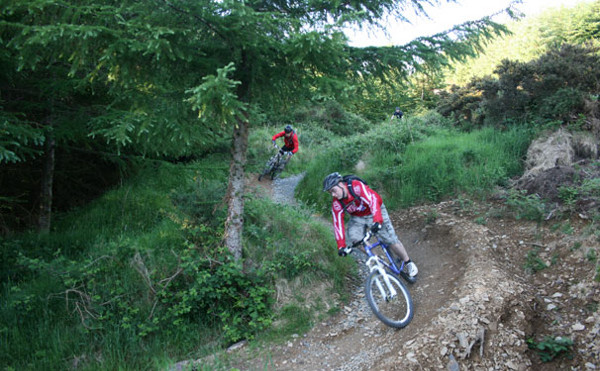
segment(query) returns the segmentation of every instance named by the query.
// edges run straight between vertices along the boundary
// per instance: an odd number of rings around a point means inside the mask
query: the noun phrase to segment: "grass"
[[[3,346],[0,362],[8,369],[62,369],[75,367],[82,369],[161,369],[178,361],[216,354],[215,363],[225,367],[231,361],[219,351],[238,338],[254,339],[256,343],[273,341],[306,331],[317,321],[341,310],[332,297],[348,300],[344,277],[356,274],[356,266],[349,259],[337,259],[332,232],[314,216],[321,212],[328,221],[330,198],[321,190],[323,177],[331,172],[355,173],[366,179],[372,187],[382,193],[388,209],[441,199],[457,194],[480,194],[520,171],[520,161],[529,138],[527,130],[516,128],[501,132],[491,128],[463,135],[449,128],[438,114],[409,118],[405,125],[378,124],[364,134],[338,138],[315,123],[295,124],[300,137],[300,150],[283,175],[307,172],[296,192],[301,206],[279,205],[257,195],[247,194],[244,221],[244,272],[228,264],[220,247],[225,215],[223,203],[228,169],[227,154],[216,154],[189,165],[157,163],[141,167],[127,182],[83,208],[57,216],[53,230],[48,235],[23,234],[0,241],[3,252],[0,318],[0,340]],[[281,128],[272,126],[253,129],[249,139],[248,172],[258,171],[270,155],[271,136]],[[272,303],[275,291],[288,289],[285,302]],[[322,287],[319,295],[309,295],[318,284]],[[226,318],[231,318],[234,327],[225,327]],[[433,222],[437,216],[433,212],[427,219]]]
[[[496,186],[505,184],[508,179],[522,171],[521,160],[528,146],[531,133],[526,128],[516,127],[505,131],[489,128],[469,133],[463,133],[441,126],[431,126],[415,121],[410,126],[410,136],[406,126],[380,125],[364,135],[345,139],[333,143],[309,164],[306,177],[299,186],[298,198],[326,213],[330,202],[329,197],[321,191],[321,183],[325,176],[334,171],[342,173],[356,173],[368,182],[371,187],[381,193],[388,208],[406,207],[420,203],[435,202],[464,193],[486,195]],[[360,161],[365,165],[360,170],[355,167]]]
[[[226,161],[208,158],[203,161],[188,165],[155,164],[141,169],[123,186],[110,191],[86,207],[58,216],[52,232],[46,235],[27,233],[0,241],[4,252],[2,289],[0,297],[0,340],[3,350],[0,361],[8,369],[83,369],[157,369],[184,359],[195,359],[218,352],[228,341],[219,318],[194,309],[204,305],[200,291],[206,287],[193,284],[203,279],[202,262],[207,253],[214,260],[219,256],[216,247],[221,235],[224,215],[218,207],[223,196],[227,170]],[[275,205],[269,200],[249,196],[246,205],[245,254],[248,260],[246,278],[272,277],[271,284],[279,280],[293,281],[299,291],[309,290],[315,282],[331,282],[330,293],[344,290],[341,278],[351,270],[351,264],[336,258],[333,237],[326,227],[315,221],[310,211],[304,208]],[[255,336],[278,337],[304,330],[312,324],[313,316],[324,311],[323,298],[300,304],[300,297],[294,298],[279,311],[269,310],[259,295],[255,301],[244,302],[248,309],[282,318],[282,327],[273,326],[263,334],[255,332]],[[246,284],[261,296],[269,291],[256,291],[269,282],[248,280]],[[249,321],[236,331],[254,331],[248,328]],[[299,317],[299,308],[313,307]],[[220,271],[221,276],[238,272]],[[241,297],[233,292],[231,297]]]

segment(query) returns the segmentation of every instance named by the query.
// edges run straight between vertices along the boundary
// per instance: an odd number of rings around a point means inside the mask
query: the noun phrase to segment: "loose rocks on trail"
[[[594,279],[595,265],[586,260],[591,250],[598,250],[597,238],[584,233],[585,221],[574,220],[569,223],[570,234],[562,233],[552,226],[501,217],[504,205],[491,201],[485,204],[465,204],[461,202],[446,202],[403,210],[391,213],[393,224],[412,258],[419,266],[418,282],[408,286],[415,304],[415,319],[404,329],[394,329],[383,325],[371,312],[364,297],[362,280],[351,282],[352,296],[348,302],[340,303],[341,313],[317,323],[307,333],[294,335],[284,343],[259,346],[243,346],[229,352],[225,369],[256,370],[421,370],[446,369],[452,355],[461,370],[593,370],[600,367],[600,316],[597,309],[600,302],[599,284]],[[528,340],[540,341],[546,337],[564,336],[574,341],[571,357],[557,357],[551,362],[542,364],[538,353],[528,348]],[[261,186],[275,198],[289,199],[297,180],[282,179]],[[534,274],[526,270],[531,252],[548,268]],[[208,365],[213,363],[205,359],[200,364]],[[326,290],[316,295],[330,295]]]
[[[311,332],[290,339],[287,343],[256,351],[240,351],[240,361],[233,366],[243,370],[271,369],[276,370],[347,370],[444,369],[452,353],[460,364],[501,370],[507,364],[513,364],[517,369],[530,367],[530,361],[523,354],[527,348],[521,328],[526,328],[531,309],[519,299],[527,289],[518,280],[495,263],[493,256],[501,241],[500,236],[494,237],[487,228],[462,220],[451,213],[454,204],[438,204],[435,220],[431,220],[431,209],[425,208],[393,213],[392,219],[413,260],[418,264],[420,272],[418,282],[409,286],[415,306],[415,317],[409,326],[399,330],[385,326],[373,315],[365,301],[362,282],[355,282],[352,300],[344,306],[341,314],[317,324]]]

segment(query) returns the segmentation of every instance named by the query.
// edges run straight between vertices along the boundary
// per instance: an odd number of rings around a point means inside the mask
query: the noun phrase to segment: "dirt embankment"
[[[545,223],[516,220],[507,213],[504,203],[491,201],[480,204],[449,202],[413,208],[392,213],[391,218],[411,257],[419,267],[419,281],[409,287],[415,306],[415,318],[405,329],[387,328],[372,314],[364,298],[362,281],[352,283],[353,295],[350,301],[342,304],[342,313],[316,324],[308,333],[295,335],[285,343],[257,348],[241,344],[232,348],[218,363],[224,369],[257,370],[423,370],[446,369],[452,354],[461,370],[600,370],[600,287],[597,257],[600,253],[600,239],[593,221],[587,216],[599,204],[591,198],[576,206],[572,219],[552,219],[552,212]],[[600,168],[595,162],[582,161],[574,156],[582,150],[569,151],[557,150],[552,145],[573,145],[571,139],[558,132],[558,138],[538,141],[532,145],[528,159],[528,171],[514,186],[556,202],[560,184],[575,186],[584,180],[599,178]],[[558,336],[572,339],[571,358],[560,357],[542,364],[538,353],[528,347],[528,340],[539,342]],[[251,180],[252,187],[272,195],[277,202],[293,202],[293,190],[301,176],[257,184]],[[321,285],[312,295],[332,296],[325,285]],[[193,363],[220,368],[213,360],[203,359]],[[530,269],[535,266],[540,270],[533,274]]]
[[[518,370],[593,369],[600,366],[600,317],[597,312],[583,310],[587,304],[600,303],[598,284],[589,279],[593,272],[593,264],[583,264],[584,256],[567,256],[565,251],[573,241],[566,235],[548,230],[533,223],[509,221],[494,217],[476,224],[474,217],[501,205],[485,205],[467,210],[453,201],[394,213],[392,218],[413,259],[419,264],[419,281],[409,287],[415,304],[415,316],[409,327],[399,330],[386,327],[371,313],[364,298],[362,282],[356,283],[352,300],[343,306],[342,313],[316,325],[310,332],[292,338],[286,343],[259,349],[243,348],[230,355],[236,360],[231,366],[243,370],[413,370],[445,369],[451,353],[463,370]],[[573,360],[562,357],[550,363],[541,363],[538,354],[528,348],[527,339],[541,340],[546,335],[560,335],[574,339]],[[565,254],[564,259],[554,263],[546,270],[531,276],[524,268],[526,252],[542,247],[541,258],[551,260],[555,254]],[[579,231],[584,223],[571,226]]]

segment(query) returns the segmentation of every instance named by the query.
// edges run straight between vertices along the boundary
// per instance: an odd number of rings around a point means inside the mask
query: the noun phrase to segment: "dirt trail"
[[[353,283],[353,296],[339,314],[315,325],[308,333],[295,335],[285,343],[261,348],[242,346],[229,351],[228,369],[251,370],[429,370],[447,368],[450,353],[456,358],[461,370],[555,370],[560,369],[593,370],[600,366],[600,314],[582,309],[600,303],[600,286],[590,278],[590,267],[583,252],[598,244],[592,237],[576,241],[571,235],[562,234],[534,223],[485,216],[503,208],[501,204],[466,205],[455,202],[445,202],[390,213],[397,232],[419,269],[418,283],[408,286],[415,305],[415,317],[405,329],[393,329],[384,325],[371,313],[363,294],[363,279]],[[558,333],[575,341],[573,358],[558,357],[551,363],[541,363],[538,354],[529,349],[526,340]],[[552,269],[536,276],[528,275],[523,268],[526,253],[534,246],[543,249],[539,256],[550,264],[551,257],[560,254],[565,257],[553,263]],[[267,183],[255,184],[267,190],[277,202],[292,202],[293,189],[302,176]],[[572,223],[573,236],[582,236],[585,223]],[[573,254],[573,244],[581,246],[581,254]]]
[[[411,257],[419,266],[419,280],[414,285],[408,285],[415,307],[415,315],[410,325],[400,330],[387,327],[372,314],[364,298],[363,279],[353,283],[355,288],[352,300],[344,308],[343,313],[317,325],[307,334],[298,337],[286,344],[265,350],[259,357],[253,349],[251,359],[246,358],[250,355],[242,351],[240,355],[240,361],[234,366],[242,370],[347,370],[370,369],[380,360],[398,352],[402,345],[413,342],[437,314],[440,308],[447,304],[447,299],[453,292],[464,267],[464,254],[449,234],[447,227],[424,224],[420,214],[416,218],[394,212],[391,217],[399,236],[407,248]],[[274,201],[286,203],[294,203],[293,194],[295,186],[301,180],[302,174],[288,178],[275,180],[270,188]]]
[[[317,324],[312,331],[285,344],[266,350],[261,356],[238,363],[236,367],[242,370],[371,370],[377,363],[391,354],[397,355],[403,344],[408,344],[416,338],[438,313],[439,308],[446,304],[446,298],[450,296],[457,282],[463,262],[463,254],[448,237],[447,232],[434,227],[415,230],[399,228],[399,234],[409,248],[412,259],[419,264],[419,282],[409,286],[415,307],[415,315],[411,323],[406,328],[398,330],[385,326],[371,312],[364,297],[362,281],[356,282],[353,298],[344,308],[342,313],[324,322]],[[394,220],[395,225],[402,224]]]

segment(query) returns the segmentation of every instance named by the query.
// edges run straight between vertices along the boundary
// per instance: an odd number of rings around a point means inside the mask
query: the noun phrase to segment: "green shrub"
[[[292,114],[296,122],[313,123],[331,132],[335,135],[344,136],[365,132],[370,128],[371,124],[366,120],[355,114],[348,112],[336,101],[331,100],[320,104],[314,104],[296,109]]]
[[[523,219],[541,222],[544,216],[546,207],[545,204],[537,194],[532,194],[528,195],[526,191],[511,189],[508,194],[506,202],[515,214],[516,219]]]
[[[539,355],[542,362],[549,362],[560,356],[565,356],[570,359],[572,359],[571,348],[573,344],[572,340],[568,338],[546,336],[542,341],[538,342],[531,338],[527,339],[527,342],[529,349],[536,350]]]
[[[543,99],[540,106],[540,116],[551,119],[569,120],[571,112],[582,112],[584,104],[583,93],[577,89],[569,87],[570,88],[561,88],[551,95]]]
[[[539,249],[535,248],[527,252],[526,260],[524,266],[525,270],[531,273],[535,273],[544,269],[548,267],[544,261],[539,257]]]
[[[600,58],[596,47],[591,44],[577,45],[561,42],[536,59],[528,62],[504,59],[495,68],[493,73],[499,77],[474,77],[465,87],[453,87],[450,93],[443,93],[438,109],[444,116],[452,119],[455,125],[468,129],[476,128],[482,125],[509,125],[527,122],[543,125],[547,122],[574,125],[580,125],[580,114],[585,115],[584,97],[597,92],[596,82],[600,75]]]

